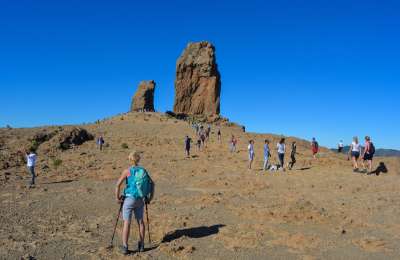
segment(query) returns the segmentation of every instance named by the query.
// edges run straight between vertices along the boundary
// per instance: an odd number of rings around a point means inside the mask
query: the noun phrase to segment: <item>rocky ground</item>
[[[80,127],[95,135],[103,134],[107,145],[102,152],[97,149],[93,140],[63,150],[58,146],[74,126],[21,129],[0,129],[0,259],[117,259],[121,258],[166,259],[176,258],[213,259],[394,259],[400,259],[400,206],[398,188],[400,184],[400,160],[393,158],[377,158],[375,163],[384,162],[389,172],[378,175],[353,174],[350,163],[345,157],[323,149],[318,160],[312,160],[308,142],[298,140],[298,163],[293,171],[263,174],[262,169],[262,139],[269,138],[275,144],[279,136],[243,133],[239,127],[224,125],[222,129],[223,141],[218,143],[214,131],[206,151],[194,152],[190,158],[185,158],[183,148],[184,135],[195,136],[188,123],[155,113],[129,113]],[[119,253],[121,222],[118,227],[114,248],[108,248],[119,206],[114,200],[113,194],[115,182],[122,170],[128,167],[127,155],[132,148],[143,152],[142,164],[148,169],[157,185],[156,197],[149,208],[152,244],[147,244],[148,250],[140,255],[134,252],[126,258]],[[38,147],[37,184],[35,188],[27,188],[29,176],[17,150],[30,146],[39,133],[47,133],[47,137],[33,142]],[[256,153],[255,170],[248,170],[246,146],[249,138],[255,139]],[[233,133],[239,138],[239,151],[233,154],[228,151],[228,138]],[[132,226],[131,246],[136,244],[137,228]]]

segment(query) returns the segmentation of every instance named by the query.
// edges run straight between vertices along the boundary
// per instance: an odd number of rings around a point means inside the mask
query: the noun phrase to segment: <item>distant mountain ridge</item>
[[[376,149],[375,156],[386,157],[400,157],[400,152],[399,150],[391,149],[387,149],[379,148],[381,149]],[[345,146],[342,153],[348,153],[350,146]],[[331,148],[332,151],[337,151],[337,148]],[[365,148],[363,147],[362,147],[363,149]]]

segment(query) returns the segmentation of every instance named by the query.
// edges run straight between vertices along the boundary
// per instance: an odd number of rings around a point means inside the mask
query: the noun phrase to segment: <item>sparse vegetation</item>
[[[57,158],[52,158],[52,163],[55,168],[59,168],[57,167],[61,166],[62,162],[62,160]]]
[[[121,146],[123,149],[128,149],[129,148],[128,144],[124,143],[122,143]]]

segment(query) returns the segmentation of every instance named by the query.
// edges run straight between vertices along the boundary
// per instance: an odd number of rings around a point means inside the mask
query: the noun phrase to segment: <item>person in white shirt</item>
[[[350,146],[349,153],[350,157],[351,155],[353,166],[353,172],[358,172],[358,160],[361,154],[361,145],[359,142],[358,137],[354,136],[356,137],[353,137],[353,141]]]
[[[249,159],[249,169],[251,169],[253,161],[255,156],[254,147],[254,142],[255,141],[251,140],[250,139],[248,147]]]
[[[338,153],[342,153],[344,146],[343,142],[341,139],[338,145]]]
[[[26,156],[28,172],[30,173],[32,177],[30,182],[30,186],[31,188],[34,184],[35,186],[35,179],[36,177],[34,167],[35,169],[37,155],[36,155],[34,150],[32,147],[29,152],[30,153],[26,152]]]
[[[281,138],[281,139],[277,145],[278,156],[280,164],[280,167],[284,170],[285,170],[284,167],[284,159],[286,147],[285,146],[285,138]]]

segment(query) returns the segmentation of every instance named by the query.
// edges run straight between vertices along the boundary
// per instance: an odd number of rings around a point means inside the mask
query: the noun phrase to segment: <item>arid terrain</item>
[[[63,150],[57,149],[56,134],[74,126],[28,128],[21,129],[5,128],[0,129],[0,228],[0,259],[124,259],[132,257],[140,259],[310,259],[400,259],[400,199],[398,190],[400,186],[400,162],[398,158],[376,158],[373,165],[383,162],[388,169],[387,173],[369,175],[352,172],[351,164],[344,155],[340,155],[323,148],[317,161],[312,159],[309,143],[298,139],[298,163],[292,171],[265,173],[261,170],[263,139],[269,138],[274,149],[280,136],[242,132],[241,128],[233,124],[221,125],[222,142],[218,144],[215,124],[206,150],[198,152],[194,146],[191,158],[185,158],[183,141],[186,134],[195,139],[194,131],[187,122],[156,113],[127,113],[93,123],[79,126],[95,136],[103,134],[106,144],[103,151],[98,150],[94,140]],[[148,169],[156,184],[156,195],[149,209],[152,242],[145,253],[122,256],[119,251],[121,226],[119,222],[113,248],[108,249],[119,206],[114,198],[115,183],[122,170],[130,166],[126,157],[132,149],[143,152],[142,165]],[[29,174],[17,151],[31,145],[31,139],[39,133],[52,133],[38,146],[37,183],[34,188],[28,188]],[[247,143],[249,139],[255,139],[256,158],[254,170],[247,170]],[[230,154],[228,143],[231,133],[238,137],[238,152]],[[130,248],[136,249],[137,227],[132,225]],[[290,152],[289,145],[294,138],[287,137],[287,160]],[[275,148],[271,160],[277,162]]]

